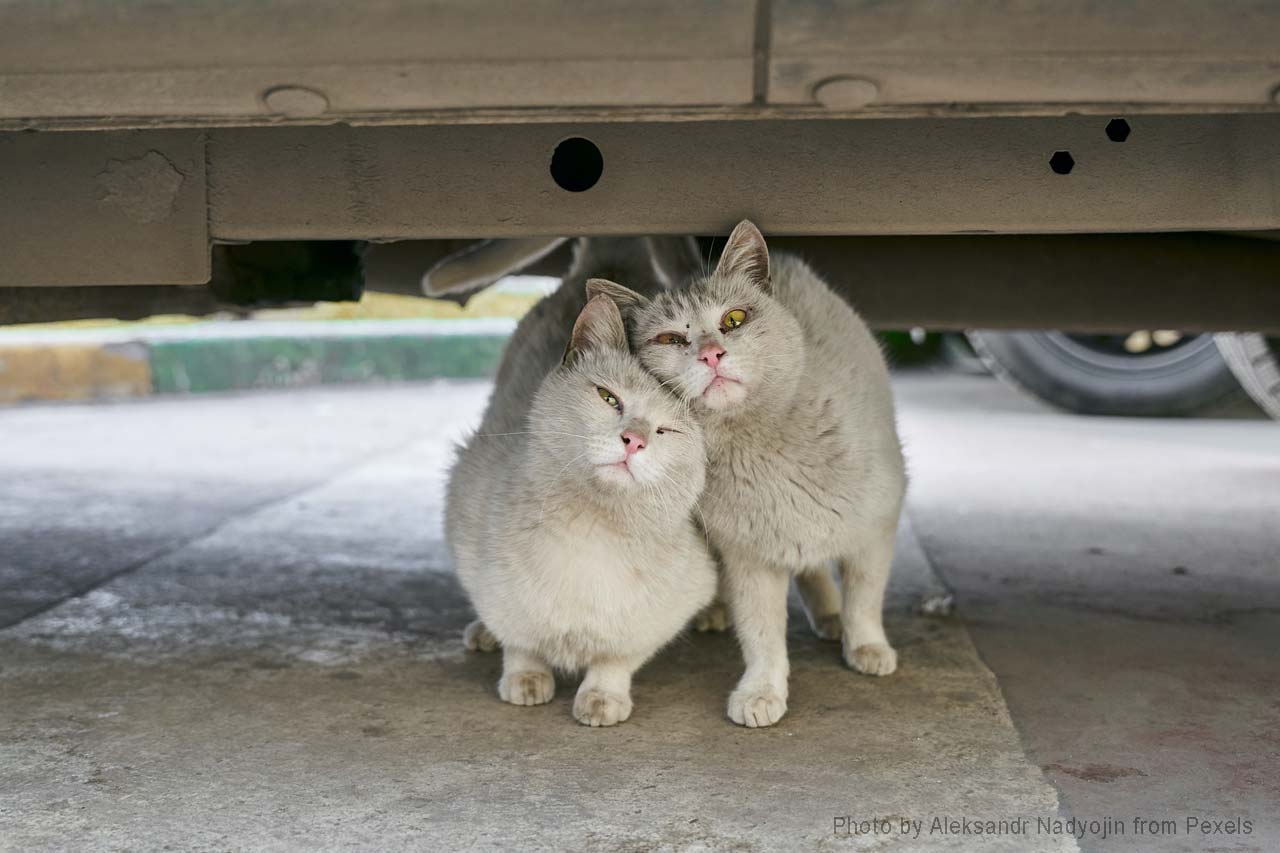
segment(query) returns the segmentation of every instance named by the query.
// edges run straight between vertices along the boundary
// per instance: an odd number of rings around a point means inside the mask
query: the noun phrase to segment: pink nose
[[[644,437],[637,432],[632,430],[625,430],[620,436],[625,447],[625,451],[628,457],[644,449],[646,445]]]
[[[719,360],[725,355],[725,349],[719,345],[714,343],[703,344],[699,351],[698,360],[713,368],[717,367]]]

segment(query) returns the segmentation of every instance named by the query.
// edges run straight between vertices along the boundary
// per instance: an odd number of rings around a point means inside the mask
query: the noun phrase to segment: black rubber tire
[[[1212,334],[1198,335],[1163,353],[1140,356],[1109,354],[1091,349],[1062,332],[1046,331],[1005,332],[973,331],[967,334],[976,352],[993,374],[1034,397],[1066,411],[1084,414],[1130,416],[1191,416],[1215,414],[1240,403],[1246,396],[1218,350]]]
[[[1280,420],[1280,338],[1269,338],[1257,333],[1222,333],[1215,336],[1221,354],[1243,388],[1258,406],[1274,420]]]

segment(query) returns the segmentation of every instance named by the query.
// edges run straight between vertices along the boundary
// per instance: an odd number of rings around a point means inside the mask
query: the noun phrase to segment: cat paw
[[[829,641],[836,641],[841,639],[842,633],[842,623],[839,613],[819,617],[813,622],[812,626],[815,634],[821,639]]]
[[[727,630],[729,619],[727,608],[723,602],[716,601],[699,612],[694,621],[694,630],[701,633],[712,632],[718,633]]]
[[[870,643],[857,646],[851,649],[846,646],[844,655],[847,664],[856,671],[864,674],[876,676],[884,676],[892,674],[897,669],[897,652],[888,645],[883,643]]]
[[[551,673],[539,671],[519,671],[510,673],[504,673],[498,684],[498,692],[501,700],[515,705],[526,706],[545,704],[554,697],[554,680]]]
[[[728,705],[728,717],[737,724],[752,728],[772,726],[781,720],[787,709],[786,699],[771,688],[751,686],[737,688],[730,695]]]
[[[467,649],[472,651],[491,652],[496,650],[499,645],[497,638],[491,633],[482,621],[476,620],[466,626],[463,633],[464,644]]]
[[[594,727],[603,727],[612,726],[625,721],[631,716],[633,705],[630,697],[592,689],[578,692],[575,698],[572,712],[575,719],[582,724]]]

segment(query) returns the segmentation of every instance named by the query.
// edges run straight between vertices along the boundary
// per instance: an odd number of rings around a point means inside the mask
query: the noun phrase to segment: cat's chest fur
[[[835,400],[817,396],[799,402],[787,416],[776,419],[749,419],[708,430],[708,483],[700,506],[714,545],[727,552],[742,545],[755,556],[771,564],[793,568],[815,565],[838,556],[850,514],[856,511],[850,492],[850,480],[857,475],[858,462]]]
[[[615,531],[586,515],[567,519],[547,520],[506,553],[520,555],[504,567],[506,593],[502,596],[500,621],[509,635],[502,639],[536,650],[556,664],[572,670],[594,655],[629,655],[634,647],[657,641],[679,629],[685,602],[709,600],[714,590],[714,570],[691,524],[677,525],[663,535],[640,537]]]

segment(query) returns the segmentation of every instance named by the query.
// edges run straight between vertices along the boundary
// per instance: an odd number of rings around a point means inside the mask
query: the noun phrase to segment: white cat
[[[727,705],[732,721],[752,727],[774,725],[787,711],[789,665],[785,639],[788,580],[794,575],[812,626],[824,639],[842,638],[845,662],[862,673],[887,676],[897,668],[897,657],[882,628],[883,601],[906,482],[887,369],[879,345],[859,316],[800,260],[782,255],[771,261],[763,236],[746,220],[735,228],[713,275],[694,279],[687,288],[646,296],[612,284],[593,284],[590,292],[611,295],[626,315],[634,350],[648,369],[691,404],[704,425],[708,453],[707,488],[699,505],[712,543],[724,560],[723,590],[747,666]],[[836,588],[830,566],[834,561],[842,574],[842,591]]]
[[[629,351],[620,311],[608,297],[585,300],[582,278],[571,273],[563,286],[527,314],[511,340],[481,426],[461,450],[449,482],[445,530],[460,579],[482,621],[467,626],[466,643],[473,648],[503,647],[503,671],[497,690],[504,702],[531,706],[552,700],[555,670],[586,672],[573,705],[573,716],[584,725],[607,726],[627,720],[633,710],[630,688],[633,673],[682,629],[714,596],[717,574],[705,540],[690,518],[704,483],[704,448],[701,427],[686,405],[660,386]]]

